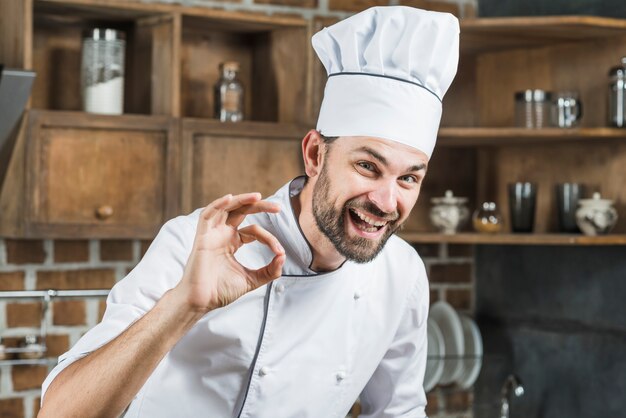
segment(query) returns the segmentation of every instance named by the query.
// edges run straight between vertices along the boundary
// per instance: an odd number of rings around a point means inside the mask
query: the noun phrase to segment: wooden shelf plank
[[[626,20],[620,19],[590,16],[544,16],[542,17],[511,17],[466,19],[461,22],[461,51],[467,53],[476,53],[496,50],[518,48],[539,47],[558,43],[591,40],[623,35],[626,35]]]
[[[269,30],[281,27],[307,27],[307,20],[296,16],[278,15],[271,16],[264,13],[245,11],[230,11],[197,6],[183,6],[175,4],[129,2],[124,0],[35,0],[35,5],[39,10],[51,12],[69,9],[72,14],[88,17],[101,16],[99,13],[105,12],[107,17],[118,19],[132,19],[159,14],[177,14],[222,23],[225,28],[230,23],[229,29],[235,31],[240,29],[253,30]]]
[[[565,129],[557,128],[531,129],[507,127],[503,128],[479,127],[444,127],[439,130],[438,136],[439,140],[438,144],[442,146],[468,146],[491,145],[509,145],[533,143],[551,143],[571,141],[587,141],[626,140],[626,129],[602,127],[592,128],[579,128]]]
[[[493,234],[461,233],[450,235],[435,233],[402,232],[398,235],[409,243],[437,243],[460,244],[493,245],[607,245],[626,245],[626,235],[621,234],[598,236],[594,237],[576,234]]]

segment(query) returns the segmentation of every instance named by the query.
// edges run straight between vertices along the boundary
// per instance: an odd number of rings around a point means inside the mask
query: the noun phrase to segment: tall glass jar
[[[108,114],[119,114],[123,113],[124,93],[124,70],[125,48],[125,36],[123,32],[117,30],[105,28],[95,28],[85,33],[82,45],[81,79],[83,98],[83,108],[85,112]]]
[[[626,57],[621,58],[621,65],[612,68],[609,73],[609,124],[612,126],[621,128],[626,127]]]
[[[243,120],[244,91],[241,83],[238,78],[239,62],[230,61],[219,64],[220,72],[221,76],[214,88],[215,107],[215,117],[223,122],[237,122]]]

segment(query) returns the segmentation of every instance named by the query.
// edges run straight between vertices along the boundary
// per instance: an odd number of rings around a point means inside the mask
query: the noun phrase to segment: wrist
[[[188,294],[185,290],[183,285],[180,282],[177,286],[167,292],[164,298],[166,297],[168,304],[172,310],[178,313],[180,321],[181,319],[185,323],[192,323],[194,324],[200,320],[204,315],[211,310],[194,306],[190,301]]]

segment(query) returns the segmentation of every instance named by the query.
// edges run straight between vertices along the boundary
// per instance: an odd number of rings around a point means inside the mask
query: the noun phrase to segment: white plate
[[[424,388],[425,392],[428,392],[436,386],[440,379],[443,372],[444,365],[442,359],[445,354],[445,347],[443,335],[436,322],[432,318],[428,318],[427,325],[428,344],[426,368],[424,380]]]
[[[483,345],[481,335],[478,327],[472,319],[464,315],[460,317],[462,323],[465,345],[465,357],[463,361],[463,372],[461,376],[457,381],[460,387],[466,389],[471,387],[476,380],[481,370],[483,350]]]
[[[452,306],[442,300],[433,304],[430,308],[430,317],[437,322],[437,324],[441,330],[444,338],[445,353],[444,368],[439,384],[448,384],[453,383],[460,378],[463,371],[463,364],[462,357],[464,353],[464,342],[463,331],[461,321],[458,315]]]

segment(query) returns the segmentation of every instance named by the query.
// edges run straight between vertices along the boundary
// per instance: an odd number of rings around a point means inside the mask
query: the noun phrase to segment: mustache
[[[359,209],[363,211],[371,213],[371,214],[388,222],[394,222],[399,219],[399,212],[395,211],[391,213],[383,211],[379,208],[373,203],[369,201],[350,200],[346,204],[347,208]]]

